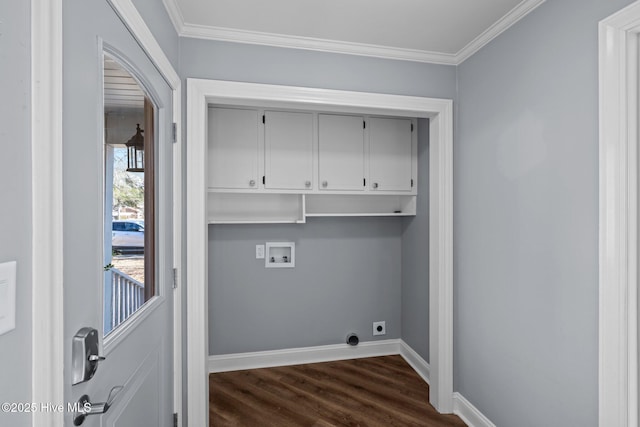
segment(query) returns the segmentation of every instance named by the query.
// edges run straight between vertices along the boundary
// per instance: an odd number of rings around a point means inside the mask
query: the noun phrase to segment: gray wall
[[[177,72],[179,68],[179,39],[172,23],[162,1],[163,0],[132,0],[134,5],[141,15],[154,36]]]
[[[387,334],[378,338],[400,338],[401,284],[401,218],[351,218],[347,219],[325,218],[312,218],[305,224],[277,225],[221,225],[209,226],[209,316],[210,354],[223,354],[343,343],[349,331],[357,333],[362,341],[372,341],[372,321],[386,320]],[[263,259],[255,259],[255,244],[263,244],[268,241],[291,241],[296,243],[295,269],[266,269]]]
[[[0,402],[31,402],[31,325],[31,261],[31,174],[30,65],[30,2],[23,1],[0,2],[0,83],[1,100],[0,105],[0,143],[2,150],[0,157],[0,219],[0,262],[17,261],[16,306],[16,329],[0,336]],[[30,414],[9,414],[0,412],[0,425],[23,426],[31,425]]]
[[[212,354],[341,343],[348,329],[357,328],[363,341],[371,339],[371,321],[386,320],[388,333],[384,338],[398,338],[406,333],[423,355],[428,347],[428,324],[420,320],[428,316],[428,299],[402,308],[401,285],[402,251],[401,244],[403,225],[401,219],[311,219],[307,225],[265,226],[210,226],[210,345]],[[189,77],[396,94],[448,98],[456,98],[455,67],[299,50],[180,38],[180,68],[183,79]],[[333,270],[313,261],[315,266],[297,267],[295,272],[266,274],[258,261],[252,258],[255,244],[266,240],[269,235],[303,241],[311,250],[311,255],[301,258],[301,263],[332,255],[337,247],[359,247],[360,235],[367,235],[367,246],[360,249],[378,258],[390,239],[397,243],[397,251],[390,254],[395,258],[392,275],[372,276],[369,284],[359,283],[359,276],[370,277],[366,267],[371,261],[361,261],[361,253],[341,251],[346,267]],[[271,311],[270,316],[277,316],[277,310],[285,301],[288,312],[307,313],[300,319],[281,321],[282,327],[277,330],[249,330],[243,338],[233,335],[240,327],[249,328],[241,320],[248,315],[252,325],[257,319],[251,315],[255,307]],[[351,283],[348,288],[326,285],[313,291],[317,298],[309,299],[306,293],[300,293],[300,284],[320,274],[327,276],[326,283]],[[385,302],[366,301],[383,291],[391,279],[396,289]],[[345,299],[354,296],[353,292],[360,292],[361,302],[347,314]],[[233,248],[234,256],[246,252],[241,261],[221,261],[226,259],[222,248]],[[245,261],[257,263],[252,271],[243,271]],[[252,281],[259,277],[267,283],[254,289]],[[314,337],[290,333],[291,330],[313,332]],[[387,318],[378,318],[379,304],[385,304],[382,314],[389,313]],[[401,330],[401,311],[410,323]],[[237,274],[243,286],[230,286]],[[290,280],[286,286],[279,284],[281,274]],[[265,288],[277,290],[277,294],[262,295]],[[404,296],[406,300],[420,290],[416,287]],[[407,265],[412,267],[420,259],[411,257]],[[266,297],[271,305],[262,308]],[[239,304],[246,309],[232,311]],[[417,245],[418,241],[409,243],[408,248]],[[303,323],[308,329],[299,329]],[[387,262],[376,258],[375,262]]]
[[[597,22],[631,2],[627,0],[556,0],[547,2],[458,67],[459,98],[454,149],[454,388],[499,426],[597,426],[598,390],[598,67]]]
[[[427,119],[418,119],[418,183],[417,216],[403,218],[402,241],[402,296],[401,309],[402,329],[401,338],[426,361],[429,361],[429,229],[429,124]]]
[[[180,63],[181,75],[184,79],[189,77],[286,85],[398,94],[447,98],[454,98],[456,89],[455,74],[455,67],[336,54],[235,43],[209,41],[197,39],[180,38]]]

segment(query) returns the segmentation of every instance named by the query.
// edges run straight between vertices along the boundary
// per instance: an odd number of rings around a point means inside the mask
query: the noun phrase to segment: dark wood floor
[[[429,387],[406,362],[401,356],[379,357],[283,367],[210,374],[210,425],[216,427],[234,426],[263,427],[281,427],[306,426],[313,427],[348,426],[422,426],[429,427],[452,426],[466,426],[456,415],[439,415],[428,402]]]

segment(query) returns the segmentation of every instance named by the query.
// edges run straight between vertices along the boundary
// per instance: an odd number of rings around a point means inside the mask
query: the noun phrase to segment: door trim
[[[63,311],[63,249],[62,114],[62,51],[63,47],[62,28],[63,24],[62,0],[31,0],[31,113],[32,149],[32,304],[32,401],[64,404],[64,380],[61,368],[64,358]],[[174,250],[173,265],[181,271],[182,259],[182,183],[181,105],[181,80],[131,0],[107,0],[173,90],[172,116],[177,128],[176,142],[173,147],[173,234]],[[182,288],[174,294],[174,412],[182,413],[182,345],[181,320]],[[63,413],[34,412],[32,426],[64,426]]]
[[[599,118],[600,124],[599,149],[599,425],[609,427],[638,427],[638,422],[638,190],[638,113],[638,94],[640,73],[638,67],[638,35],[640,31],[640,2],[636,2],[599,23]]]
[[[63,249],[62,128],[62,0],[31,0],[31,125],[32,233],[31,237],[32,259],[31,271],[32,277],[31,395],[33,403],[50,402],[56,405],[64,404],[64,379],[62,369],[64,359],[63,314]],[[32,426],[45,427],[51,425],[62,426],[64,422],[64,413],[36,411],[32,415]]]
[[[297,109],[321,109],[329,111],[353,112],[402,116],[430,118],[430,183],[429,194],[430,236],[429,317],[431,381],[430,403],[441,413],[453,412],[453,204],[453,105],[452,100],[405,96],[211,80],[187,79],[187,141],[189,148],[186,161],[187,194],[186,237],[189,256],[186,265],[190,286],[187,296],[187,366],[188,418],[192,425],[208,425],[209,401],[208,378],[208,274],[207,244],[206,131],[208,103],[244,105],[265,104]]]

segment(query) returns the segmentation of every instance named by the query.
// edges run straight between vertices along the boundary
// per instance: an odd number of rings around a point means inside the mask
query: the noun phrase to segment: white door
[[[313,115],[308,113],[265,111],[265,188],[270,189],[295,190],[310,190],[313,185]]]
[[[173,422],[173,398],[172,271],[171,116],[172,92],[167,84],[105,0],[67,0],[63,2],[64,72],[63,79],[64,201],[64,322],[65,356],[64,364],[65,402],[78,402],[85,395],[93,412],[108,409],[104,414],[90,414],[85,417],[82,426],[171,426]],[[155,176],[153,183],[144,180],[144,202],[130,202],[131,215],[139,215],[142,205],[145,224],[145,247],[143,279],[127,278],[114,272],[104,261],[116,258],[111,252],[111,197],[113,149],[122,149],[127,139],[136,133],[136,123],[125,126],[121,137],[107,147],[106,141],[112,136],[111,122],[119,113],[105,113],[108,106],[121,108],[123,123],[133,120],[146,96],[148,100],[139,123],[144,129],[144,177]],[[91,379],[74,385],[78,364],[89,364],[87,353],[73,360],[73,347],[81,342],[79,331],[89,331],[95,329],[99,355],[107,358],[97,363],[97,370]],[[103,87],[105,68],[110,69],[109,97],[104,96]],[[123,313],[123,304],[140,305],[135,312]],[[74,413],[66,412],[65,425],[74,425]],[[103,405],[110,393],[113,398],[111,405]],[[116,326],[106,324],[118,315]],[[139,85],[139,91],[131,84],[132,80]],[[119,74],[121,67],[128,72]],[[112,279],[117,276],[117,287]],[[140,282],[144,285],[140,295]]]
[[[319,114],[319,189],[324,190],[340,190],[361,191],[365,189],[364,150],[364,120],[362,116],[331,115]]]
[[[247,109],[217,108],[210,108],[208,112],[208,156],[209,172],[208,183],[209,187],[223,189],[256,189],[259,185],[258,173],[259,141],[258,111]]]
[[[370,118],[370,189],[378,191],[412,191],[412,124],[410,119],[388,118]]]

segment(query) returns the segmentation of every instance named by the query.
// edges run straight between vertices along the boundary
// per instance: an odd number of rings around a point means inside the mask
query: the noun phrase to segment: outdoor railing
[[[134,279],[130,276],[115,268],[110,268],[112,278],[111,283],[111,309],[110,330],[114,329],[136,311],[139,307],[143,305],[145,301],[144,292],[144,284]]]

